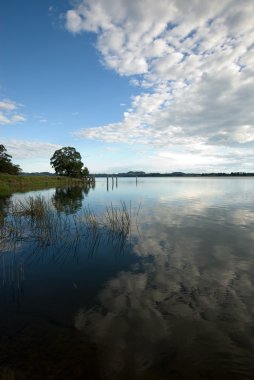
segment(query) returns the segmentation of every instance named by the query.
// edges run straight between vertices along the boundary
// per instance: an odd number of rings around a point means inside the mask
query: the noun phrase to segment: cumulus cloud
[[[132,83],[141,89],[140,95],[133,97],[131,107],[123,115],[123,119],[116,123],[78,131],[76,135],[82,138],[96,139],[108,142],[118,142],[147,144],[159,147],[184,146],[187,150],[193,149],[201,143],[205,146],[230,146],[241,150],[244,157],[246,145],[254,142],[254,94],[254,26],[250,15],[254,12],[254,4],[252,0],[241,2],[234,0],[197,1],[178,0],[138,1],[134,0],[113,2],[109,0],[83,0],[66,13],[66,27],[71,33],[92,32],[97,34],[97,47],[107,67],[114,70],[121,75],[129,76]]]
[[[26,121],[26,118],[21,114],[17,113],[17,109],[21,106],[12,101],[8,100],[3,100],[1,101],[0,102],[0,124],[7,125],[13,124]]]
[[[0,124],[9,124],[9,119],[6,117],[1,113],[0,114]]]
[[[0,109],[2,110],[11,111],[16,109],[17,108],[16,104],[10,101],[0,101]]]
[[[60,145],[44,142],[35,141],[15,140],[3,140],[2,142],[10,154],[12,155],[13,159],[17,159],[38,158],[47,158],[51,157],[55,150],[62,148]]]

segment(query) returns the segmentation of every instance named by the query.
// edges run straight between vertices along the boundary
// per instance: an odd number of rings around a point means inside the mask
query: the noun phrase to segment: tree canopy
[[[13,174],[15,175],[20,174],[21,170],[19,166],[20,165],[16,165],[11,162],[12,156],[8,154],[6,148],[5,149],[4,145],[0,144],[0,172],[4,173]]]
[[[78,153],[74,147],[63,147],[62,149],[56,150],[50,160],[50,165],[55,169],[56,174],[61,175],[79,178],[84,177],[89,175],[89,170],[85,167],[83,168],[84,165],[81,160],[81,156],[79,152]]]

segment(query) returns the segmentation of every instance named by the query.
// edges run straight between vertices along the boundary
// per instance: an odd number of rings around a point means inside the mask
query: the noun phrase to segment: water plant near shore
[[[47,199],[40,195],[27,197],[23,200],[16,201],[11,204],[8,215],[5,219],[0,232],[0,240],[2,247],[7,242],[14,242],[23,241],[36,243],[36,247],[44,247],[54,245],[68,246],[80,243],[82,238],[82,245],[86,244],[93,251],[102,239],[105,242],[117,243],[122,250],[126,241],[130,235],[132,219],[131,214],[131,209],[129,210],[125,202],[121,202],[119,206],[113,206],[112,204],[106,208],[104,212],[97,214],[88,206],[73,215],[67,215],[63,212],[59,212],[54,206],[51,199]]]
[[[106,225],[108,225],[112,232],[117,233],[124,236],[127,236],[130,230],[131,219],[131,215],[127,207],[125,202],[121,202],[121,207],[120,209],[115,207],[111,203],[110,207],[106,207],[106,211],[104,215],[105,219]]]

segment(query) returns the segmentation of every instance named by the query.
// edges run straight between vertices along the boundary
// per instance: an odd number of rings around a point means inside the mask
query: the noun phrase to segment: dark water
[[[124,243],[104,237],[94,243],[88,235],[81,237],[76,244],[71,235],[56,244],[41,245],[22,240],[1,245],[0,262],[0,379],[227,379],[254,379],[254,179],[250,178],[207,178],[147,179],[118,179],[118,187],[110,182],[108,188],[105,179],[98,179],[94,189],[52,189],[39,193],[52,201],[55,209],[71,218],[82,213],[82,208],[89,206],[98,216],[110,204],[117,206],[124,200],[133,219],[130,232]],[[8,203],[36,193],[16,194],[1,204],[7,218],[8,214]]]

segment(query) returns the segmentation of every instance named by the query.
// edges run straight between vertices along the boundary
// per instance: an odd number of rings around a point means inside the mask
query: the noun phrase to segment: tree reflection
[[[6,215],[6,211],[10,202],[10,198],[8,197],[0,197],[0,228],[2,228],[4,223],[4,219]]]
[[[70,187],[64,188],[56,188],[55,193],[52,198],[52,202],[57,211],[66,213],[67,214],[73,214],[77,212],[82,206],[82,202],[84,198],[84,196],[89,194],[90,189],[90,185],[85,185],[87,186]]]

